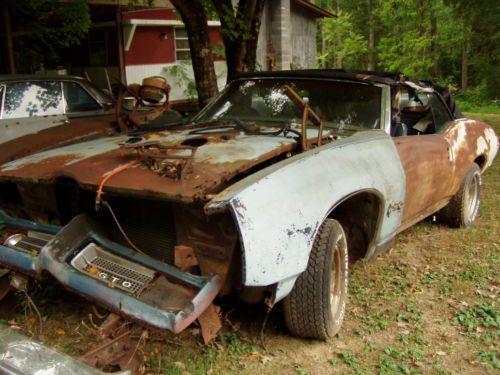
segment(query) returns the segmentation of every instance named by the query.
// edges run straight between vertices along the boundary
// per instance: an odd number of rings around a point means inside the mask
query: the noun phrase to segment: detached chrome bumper
[[[32,375],[36,374],[57,375],[77,374],[82,375],[104,375],[105,373],[91,367],[80,361],[58,352],[46,346],[42,343],[29,338],[22,334],[5,325],[0,325],[0,374],[11,375]],[[117,375],[131,375],[129,370],[112,374]]]
[[[102,235],[97,225],[87,215],[79,215],[64,227],[45,225],[10,217],[0,210],[0,223],[27,233],[30,238],[30,231],[38,232],[37,240],[23,241],[15,238],[9,245],[0,245],[0,265],[41,280],[44,270],[49,273],[68,289],[111,310],[132,320],[145,323],[161,329],[165,329],[178,333],[187,327],[203,313],[217,295],[222,287],[222,279],[217,275],[207,277],[197,276],[183,272],[172,266],[131,250],[108,240]]]

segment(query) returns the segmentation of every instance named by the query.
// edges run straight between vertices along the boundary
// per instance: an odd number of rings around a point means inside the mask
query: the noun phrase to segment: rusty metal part
[[[197,262],[196,256],[192,247],[188,246],[182,246],[177,245],[179,246],[175,246],[175,266],[179,268],[180,270],[185,272],[191,270],[193,267],[198,265],[198,260]]]
[[[139,156],[151,170],[160,175],[174,179],[184,179],[192,170],[191,166],[197,149],[196,147],[185,145],[164,145],[159,142],[151,141],[135,145],[126,145],[125,148],[130,148],[135,150]]]
[[[101,324],[98,329],[98,333],[102,336],[106,336],[110,335],[114,331],[121,325],[124,323],[123,318],[118,315],[114,313],[109,313],[105,319]]]
[[[137,344],[132,339],[129,324],[116,314],[110,314],[98,329],[98,339],[92,349],[79,358],[86,363],[101,370],[108,370],[111,368],[118,368],[123,371],[130,370],[132,374],[139,374],[140,362],[139,353],[136,349]]]
[[[157,141],[168,147],[176,148],[195,139],[207,140],[202,146],[198,147],[189,166],[184,166],[183,171],[191,171],[188,179],[166,179],[148,168],[133,168],[113,177],[107,184],[106,192],[146,198],[157,198],[189,203],[205,200],[205,195],[218,192],[227,185],[234,177],[263,162],[294,150],[297,146],[294,139],[282,137],[256,136],[245,136],[232,130],[227,132],[200,134],[189,134],[189,131],[167,131],[132,137],[123,136],[111,137],[48,151],[0,166],[0,190],[2,181],[15,180],[19,194],[25,205],[24,209],[30,212],[40,212],[36,207],[41,205],[55,211],[54,183],[61,177],[72,179],[83,189],[95,191],[106,172],[137,159],[137,153],[134,149],[119,146],[131,140],[139,139],[139,143]],[[39,195],[34,199],[34,188]],[[188,160],[179,159],[183,162]]]
[[[154,76],[152,77],[148,77],[143,79],[142,85],[139,90],[139,94],[142,99],[147,101],[151,103],[159,103],[163,101],[168,103],[169,99],[170,86],[167,82],[165,78],[161,76]]]
[[[302,120],[301,125],[301,140],[300,138],[302,152],[308,150],[307,123],[310,116],[319,128],[316,144],[317,146],[321,145],[323,135],[324,123],[323,121],[303,98],[289,85],[285,85],[285,93],[290,99],[293,103],[303,110]]]
[[[222,328],[222,323],[220,317],[220,308],[212,303],[208,307],[198,318],[200,324],[201,330],[201,334],[205,345],[209,343],[218,336],[217,335]]]
[[[484,164],[479,166],[484,169],[488,163],[491,163],[498,148],[498,139],[493,130],[486,124],[476,120],[467,120],[461,119],[450,122],[443,133],[431,135],[398,137],[393,138],[406,174],[406,194],[402,222],[399,232],[409,227],[431,213],[441,209],[458,190],[465,176],[474,161],[479,159]]]
[[[224,285],[220,293],[222,295],[227,294],[231,288],[231,281],[229,275],[230,268],[233,261],[238,238],[237,231],[231,216],[227,213],[206,217],[201,207],[191,207],[184,205],[178,205],[174,210],[176,226],[177,240],[178,244],[192,248],[196,257],[202,275],[218,274],[224,281]]]

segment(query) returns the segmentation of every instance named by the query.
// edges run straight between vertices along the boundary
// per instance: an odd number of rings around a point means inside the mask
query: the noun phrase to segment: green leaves
[[[13,24],[13,30],[29,30],[29,33],[25,33],[20,37],[15,39],[15,48],[21,55],[20,61],[33,58],[37,59],[43,56],[45,64],[58,61],[58,49],[77,44],[87,35],[91,22],[88,4],[83,0],[76,0],[64,2],[53,0],[20,0],[12,3],[12,19],[22,20]]]
[[[482,84],[486,86],[486,95],[490,100],[498,97],[497,89],[500,84],[500,30],[497,26],[500,22],[500,6],[498,2],[486,0],[469,1],[463,0],[315,0],[318,5],[328,8],[338,15],[338,19],[326,19],[319,21],[318,34],[318,66],[327,68],[340,67],[359,69],[375,69],[389,71],[399,71],[414,78],[431,80],[455,89],[461,86],[462,71],[465,63],[469,86],[478,86]],[[462,60],[463,47],[467,52],[466,60]]]
[[[324,38],[325,49],[323,51],[320,46],[318,54],[318,62],[320,67],[357,67],[362,61],[363,56],[368,52],[368,45],[366,37],[357,32],[352,20],[353,16],[346,12],[341,11],[337,13],[338,19],[330,19],[326,18],[320,21],[323,29],[322,34]]]

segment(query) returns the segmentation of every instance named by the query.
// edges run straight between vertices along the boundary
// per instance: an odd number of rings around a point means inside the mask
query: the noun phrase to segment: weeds
[[[482,363],[487,365],[487,367],[491,367],[497,370],[500,370],[500,360],[497,356],[497,352],[482,351],[477,355],[476,360]]]
[[[483,305],[476,305],[475,307],[461,311],[456,312],[454,320],[454,324],[463,328],[468,333],[477,332],[480,327],[487,328],[493,327],[498,328],[500,325],[500,313],[491,304],[485,304]]]

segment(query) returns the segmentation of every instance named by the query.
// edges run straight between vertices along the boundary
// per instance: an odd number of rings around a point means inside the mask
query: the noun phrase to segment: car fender
[[[383,131],[369,130],[316,148],[287,159],[262,170],[238,182],[219,194],[206,204],[205,211],[209,214],[229,208],[234,216],[239,232],[243,255],[243,283],[247,286],[264,286],[292,279],[306,269],[311,248],[319,227],[334,207],[353,192],[371,190],[383,198],[382,211],[374,245],[383,243],[393,238],[400,224],[405,192],[405,174],[392,139]]]

